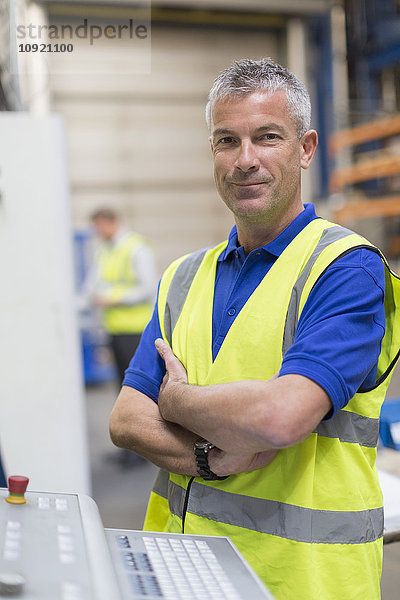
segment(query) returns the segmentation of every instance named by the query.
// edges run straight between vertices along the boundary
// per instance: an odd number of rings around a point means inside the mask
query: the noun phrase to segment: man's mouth
[[[269,182],[265,181],[261,181],[247,182],[239,182],[231,181],[230,183],[237,186],[242,187],[249,187],[257,185],[261,185]]]

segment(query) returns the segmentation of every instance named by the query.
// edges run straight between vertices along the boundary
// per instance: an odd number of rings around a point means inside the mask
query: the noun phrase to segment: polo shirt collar
[[[308,223],[317,218],[314,205],[310,203],[304,203],[304,209],[288,226],[279,236],[259,249],[263,250],[276,257],[280,256],[285,249]],[[234,225],[230,233],[226,249],[222,252],[218,258],[218,262],[222,262],[229,257],[231,253],[235,251],[240,247],[238,242],[237,229],[236,225]]]

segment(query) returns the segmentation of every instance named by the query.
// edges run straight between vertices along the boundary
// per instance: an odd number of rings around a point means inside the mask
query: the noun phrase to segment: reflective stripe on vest
[[[326,421],[322,421],[318,426],[314,432],[321,436],[331,438],[337,438],[342,442],[353,443],[357,443],[362,446],[375,448],[378,442],[379,430],[379,419],[375,419],[363,416],[346,410],[342,410],[337,412],[332,418]]]
[[[328,246],[334,242],[353,234],[353,232],[340,226],[334,226],[324,230],[319,241],[312,254],[302,271],[293,288],[286,319],[282,348],[284,357],[287,350],[291,347],[293,343],[298,321],[300,301],[303,290],[312,268],[322,251]]]
[[[220,522],[305,543],[356,544],[376,541],[383,535],[383,508],[379,508],[360,511],[335,511],[310,509],[276,501],[235,494],[201,484],[194,481],[191,488],[187,511],[193,514]],[[158,481],[158,494],[169,499],[170,512],[182,519],[186,490],[175,483],[167,480],[163,474]]]
[[[383,507],[361,511],[331,511],[310,509],[275,501],[234,494],[193,481],[188,506],[188,512],[228,524],[301,542],[312,543],[362,543],[375,541],[382,536],[384,523]],[[160,469],[153,488],[153,492],[168,500],[171,513],[182,519],[186,490],[169,479],[169,473]]]
[[[168,472],[160,468],[153,486],[153,492],[162,497],[166,499],[168,498],[168,492],[169,472]]]
[[[186,257],[179,265],[173,277],[168,293],[165,309],[164,320],[165,333],[170,346],[172,343],[172,333],[175,327],[194,278],[207,250],[208,249],[202,249]]]

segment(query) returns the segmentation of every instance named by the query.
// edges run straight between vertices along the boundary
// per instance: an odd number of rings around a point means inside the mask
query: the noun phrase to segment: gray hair
[[[264,58],[259,60],[243,59],[235,62],[229,67],[221,72],[214,82],[209,94],[206,109],[206,121],[211,131],[211,117],[212,109],[216,101],[237,96],[244,96],[259,90],[264,90],[272,94],[281,89],[285,91],[290,114],[296,124],[299,139],[310,128],[311,118],[311,103],[309,95],[305,87],[292,72],[268,58]]]

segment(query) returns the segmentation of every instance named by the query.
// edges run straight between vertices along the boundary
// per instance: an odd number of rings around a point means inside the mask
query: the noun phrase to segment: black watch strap
[[[208,451],[215,447],[214,445],[203,438],[199,438],[194,445],[194,452],[199,476],[206,480],[223,480],[227,478],[227,476],[218,476],[210,470],[208,462]]]

